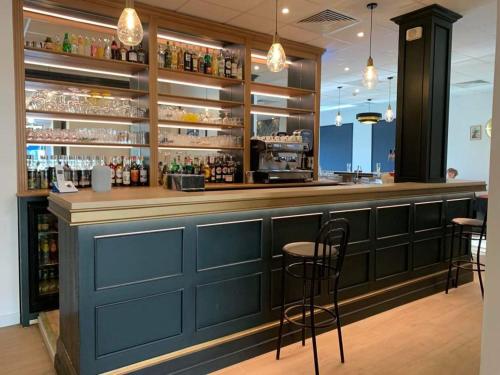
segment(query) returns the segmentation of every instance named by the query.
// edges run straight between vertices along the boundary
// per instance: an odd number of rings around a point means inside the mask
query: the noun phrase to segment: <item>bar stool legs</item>
[[[464,244],[463,237],[463,226],[460,226],[459,233],[459,244],[458,249],[459,247],[459,257],[463,252],[463,242]],[[458,288],[459,280],[459,275],[460,267],[456,267],[455,286],[455,288]]]
[[[306,262],[307,261],[303,260],[303,296],[302,317],[302,325],[303,323],[302,332],[302,346],[305,346],[305,335],[306,329],[305,331],[306,317],[306,290],[307,286],[306,273]]]
[[[454,246],[455,234],[456,226],[453,222],[452,227],[452,231],[450,248],[450,252],[449,265],[447,278],[446,291],[445,293],[448,294],[449,289],[453,263],[453,254]]]
[[[337,291],[335,288],[334,299],[334,303],[335,313],[337,317],[337,328],[339,344],[340,353],[341,359],[341,363],[345,363],[344,357],[344,353],[342,336],[341,327],[341,323],[338,305]]]
[[[311,328],[311,332],[313,348],[314,361],[315,369],[315,375],[319,375],[319,364],[317,352],[317,348],[315,326],[315,320],[314,293],[314,282],[312,282],[311,285],[310,307]],[[314,274],[314,269],[313,272]],[[313,278],[314,280],[314,275]]]

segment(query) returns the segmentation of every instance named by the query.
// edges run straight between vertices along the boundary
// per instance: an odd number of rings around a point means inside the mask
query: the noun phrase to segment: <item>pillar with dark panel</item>
[[[398,70],[397,121],[395,178],[396,182],[446,182],[450,79],[451,61],[452,31],[453,24],[463,16],[438,5],[432,5],[392,19],[399,27],[399,55]]]

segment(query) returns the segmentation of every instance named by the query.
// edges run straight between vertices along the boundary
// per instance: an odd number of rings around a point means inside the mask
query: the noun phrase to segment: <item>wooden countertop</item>
[[[94,224],[99,223],[160,218],[165,217],[182,216],[284,207],[325,204],[416,196],[421,196],[448,193],[478,192],[485,190],[485,183],[480,181],[466,181],[455,180],[445,183],[395,183],[379,185],[309,186],[278,188],[193,192],[189,193],[167,190],[161,187],[153,188],[149,187],[120,189],[107,193],[98,193],[88,190],[67,194],[49,193],[49,210],[72,225]]]

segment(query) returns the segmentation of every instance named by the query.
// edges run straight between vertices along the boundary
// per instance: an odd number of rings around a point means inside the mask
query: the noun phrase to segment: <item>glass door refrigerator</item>
[[[23,225],[20,225],[20,237],[21,250],[20,254],[21,278],[21,321],[24,326],[29,325],[29,322],[37,317],[39,312],[57,309],[59,300],[58,259],[58,237],[57,218],[47,210],[47,199],[38,199],[21,201],[19,217]]]

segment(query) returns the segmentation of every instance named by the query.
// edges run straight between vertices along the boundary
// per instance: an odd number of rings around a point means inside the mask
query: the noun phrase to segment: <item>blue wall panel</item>
[[[372,171],[376,171],[376,163],[381,163],[381,170],[384,172],[390,172],[394,171],[394,161],[388,159],[389,151],[395,149],[396,131],[396,122],[395,120],[389,123],[383,120],[376,125],[372,125]]]
[[[322,170],[326,170],[345,171],[347,163],[352,163],[353,141],[353,123],[345,124],[339,127],[333,125],[320,127],[320,166]]]

